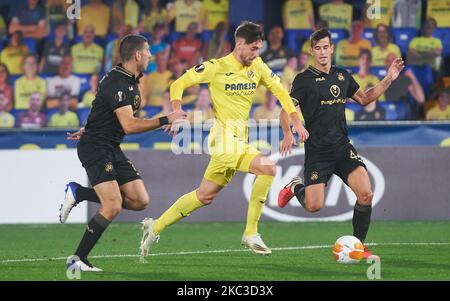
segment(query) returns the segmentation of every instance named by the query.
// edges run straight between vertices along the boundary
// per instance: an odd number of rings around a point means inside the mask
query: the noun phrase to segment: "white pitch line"
[[[223,250],[214,250],[192,251],[173,252],[149,254],[148,256],[168,256],[187,255],[210,254],[226,253],[241,252],[250,252],[250,249],[225,249]],[[450,245],[450,242],[431,242],[427,243],[423,242],[417,243],[366,243],[367,246],[436,246],[445,246]],[[0,260],[0,264],[5,263],[15,263],[38,262],[47,261],[66,260],[68,257],[56,257],[52,258],[41,258],[19,259],[12,259]],[[316,249],[331,248],[333,245],[311,245],[313,246],[281,247],[277,247],[271,249],[277,251],[299,250]],[[115,258],[136,257],[141,256],[137,254],[117,254],[115,255],[100,255],[90,256],[90,258]]]

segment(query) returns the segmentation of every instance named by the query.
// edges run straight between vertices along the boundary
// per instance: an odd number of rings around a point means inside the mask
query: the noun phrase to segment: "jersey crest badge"
[[[118,91],[115,97],[118,102],[122,102],[124,98],[123,96],[124,96],[123,92],[122,91]]]
[[[339,81],[344,81],[345,79],[342,73],[338,72],[340,73],[337,73],[337,77]]]
[[[333,85],[330,87],[330,91],[333,96],[337,98],[338,97],[340,93],[340,89],[339,86],[335,85]]]
[[[247,75],[249,79],[253,79],[254,75],[254,71],[250,70],[248,72],[247,70]]]

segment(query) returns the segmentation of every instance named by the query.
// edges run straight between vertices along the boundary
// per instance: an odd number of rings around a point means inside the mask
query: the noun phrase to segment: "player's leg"
[[[312,213],[317,212],[324,206],[325,192],[325,184],[323,183],[318,183],[320,184],[315,184],[307,186],[304,190],[304,195],[303,199],[303,203],[301,203],[305,210]],[[296,196],[299,193],[297,192]]]
[[[354,208],[353,221],[353,225],[354,231],[353,235],[358,238],[362,242],[364,242],[369,228],[371,216],[372,206],[372,202],[373,194],[369,177],[365,167],[359,166],[351,172],[348,177],[347,184],[352,189],[356,196],[357,200]]]
[[[87,258],[90,252],[100,238],[103,233],[110,223],[117,215],[121,210],[122,198],[118,184],[115,180],[111,181],[102,182],[94,186],[94,188],[101,201],[101,207],[94,217],[89,222],[86,230],[80,242],[75,254],[86,265],[91,268],[91,271],[98,271],[99,269],[94,268],[89,262]]]
[[[149,218],[144,219],[142,223],[143,225],[143,234],[140,246],[141,254],[141,261],[143,261],[144,257],[148,255],[149,249],[154,242],[159,240],[160,233],[167,227],[190,215],[194,211],[206,205],[211,204],[214,199],[223,187],[223,186],[208,179],[204,178],[198,188],[182,196],[156,220]]]
[[[122,193],[123,199],[123,203],[122,207],[129,210],[133,210],[137,211],[144,210],[150,202],[150,198],[144,183],[142,179],[137,179],[132,181],[131,181],[124,184],[120,185],[120,190]]]

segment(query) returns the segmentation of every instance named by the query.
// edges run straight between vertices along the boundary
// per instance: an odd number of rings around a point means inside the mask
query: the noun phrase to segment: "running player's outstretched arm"
[[[359,103],[364,106],[376,100],[388,89],[392,82],[397,78],[404,67],[404,61],[400,58],[396,58],[398,59],[394,60],[389,68],[387,75],[378,84],[371,88],[366,91],[359,89],[357,91],[351,98]]]
[[[264,85],[278,98],[283,108],[287,113],[289,117],[293,124],[295,130],[298,134],[302,142],[308,139],[309,135],[307,131],[303,126],[301,122],[297,111],[288,92],[282,85],[277,75],[273,73],[267,65],[259,58],[258,59],[259,61],[258,68],[260,68],[261,75],[261,80]]]

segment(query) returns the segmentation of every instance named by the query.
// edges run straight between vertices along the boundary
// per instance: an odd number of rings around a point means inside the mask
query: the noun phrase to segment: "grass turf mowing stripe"
[[[150,254],[147,256],[168,256],[187,255],[208,254],[221,253],[244,252],[249,252],[252,250],[246,249],[229,249],[227,250],[214,250],[192,251],[175,252],[161,253]],[[445,246],[450,245],[450,242],[421,242],[417,243],[367,243],[366,246]],[[56,257],[52,258],[45,258],[23,259],[14,259],[0,260],[0,264],[5,263],[19,263],[34,262],[47,261],[66,260],[68,257]],[[311,245],[313,246],[281,247],[277,247],[271,249],[277,251],[301,250],[314,249],[331,248],[333,245]],[[136,257],[141,256],[137,254],[117,254],[115,255],[100,255],[90,256],[90,258],[96,258],[100,259],[105,258],[113,258]]]

